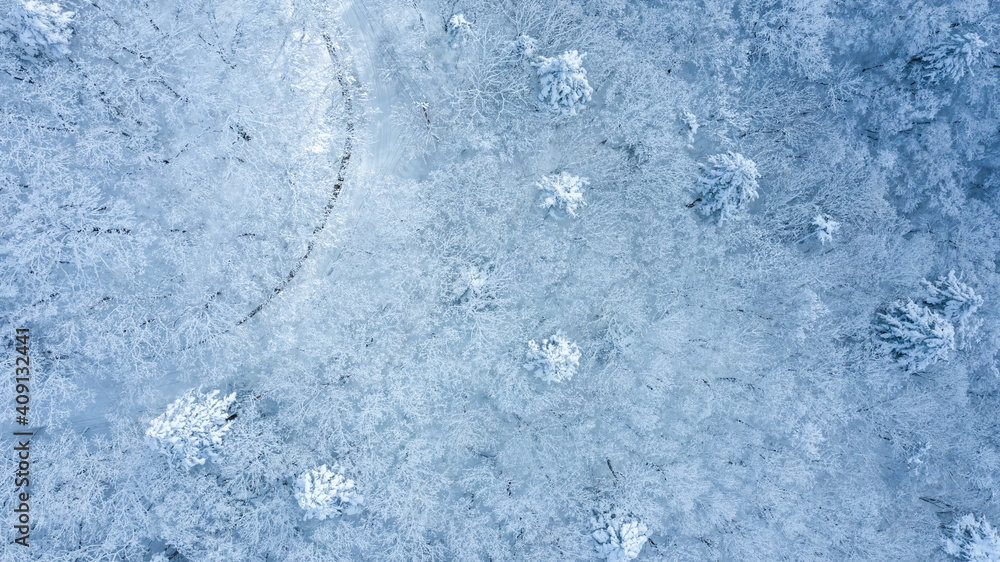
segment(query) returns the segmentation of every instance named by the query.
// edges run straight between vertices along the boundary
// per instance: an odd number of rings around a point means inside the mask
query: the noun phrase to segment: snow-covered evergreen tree
[[[598,555],[609,562],[625,562],[637,558],[648,538],[646,534],[648,530],[646,525],[639,521],[632,518],[625,518],[613,513],[602,513],[590,521],[594,530],[592,535],[597,543],[596,548]]]
[[[355,482],[345,477],[343,468],[336,465],[331,469],[325,464],[299,475],[296,479],[294,496],[300,506],[305,512],[305,519],[315,518],[321,520],[344,513],[353,513],[363,502],[363,497],[355,489]]]
[[[839,230],[840,226],[839,222],[833,220],[829,215],[820,214],[813,218],[812,224],[815,230],[814,230],[821,244],[832,243],[834,233]]]
[[[753,161],[738,153],[729,152],[710,156],[708,165],[702,165],[703,174],[699,181],[703,188],[700,198],[696,202],[701,213],[707,216],[719,213],[719,222],[732,218],[741,207],[758,197],[758,184],[757,179],[761,177]]]
[[[1000,562],[1000,536],[992,525],[983,517],[978,518],[970,513],[959,518],[949,529],[951,535],[945,539],[945,549],[946,553],[961,560],[988,562]]]
[[[222,440],[231,427],[230,409],[235,401],[235,393],[217,399],[218,390],[205,394],[191,390],[183,396],[171,403],[163,414],[152,420],[145,434],[148,443],[151,447],[179,462],[187,469],[206,463],[206,457],[216,461]]]
[[[939,277],[933,282],[922,280],[928,294],[922,299],[927,306],[939,312],[956,326],[967,322],[983,303],[983,298],[979,295],[952,270],[947,275]]]
[[[536,184],[543,193],[544,198],[540,205],[542,208],[549,209],[552,214],[556,216],[568,215],[575,217],[577,208],[585,204],[580,188],[588,183],[587,178],[576,177],[564,171],[558,174],[545,176]]]
[[[921,281],[927,291],[922,301],[924,305],[939,313],[955,326],[958,347],[963,348],[968,345],[970,336],[974,335],[983,321],[973,317],[975,313],[983,303],[983,297],[979,295],[952,270],[946,275],[938,278],[932,282],[925,280]]]
[[[980,64],[984,56],[987,44],[983,41],[977,33],[968,32],[966,33],[954,33],[945,41],[931,49],[920,57],[923,67],[925,77],[933,83],[946,79],[957,83],[966,73],[974,74],[974,68]]]
[[[514,40],[513,45],[517,53],[528,59],[534,58],[537,48],[537,40],[529,35],[525,34],[521,34]]]
[[[558,333],[543,340],[540,346],[533,340],[528,342],[529,350],[529,362],[523,367],[534,372],[537,377],[547,382],[557,382],[568,381],[574,376],[579,365],[581,353],[577,345]]]
[[[534,64],[541,83],[541,92],[538,97],[551,111],[561,113],[565,115],[575,115],[589,103],[593,90],[587,80],[586,71],[583,67],[583,58],[587,53],[580,54],[575,49],[551,58],[542,56],[538,57]]]
[[[18,1],[8,17],[0,26],[0,30],[10,32],[29,56],[46,55],[52,57],[69,55],[68,43],[72,32],[70,24],[75,12],[65,11],[57,4],[47,4],[33,0]]]
[[[464,45],[467,41],[468,37],[472,30],[472,24],[465,18],[464,14],[459,13],[451,16],[446,26],[448,34],[448,41],[450,46],[456,49]]]
[[[955,346],[955,329],[948,319],[931,309],[909,299],[897,303],[886,313],[880,314],[877,326],[879,336],[896,359],[898,364],[909,371],[920,370],[940,360],[947,359],[949,353]]]

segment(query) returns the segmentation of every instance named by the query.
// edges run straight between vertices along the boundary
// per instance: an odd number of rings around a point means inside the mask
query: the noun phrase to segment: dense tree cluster
[[[15,0],[4,5],[0,43],[0,323],[40,334],[32,350],[32,509],[38,512],[31,550],[6,549],[15,560],[667,560],[996,559],[1000,449],[994,431],[1000,399],[997,249],[1000,245],[998,9],[985,0],[620,2],[596,0],[509,1],[365,0],[349,3],[263,0],[170,4],[109,0],[91,4]]]

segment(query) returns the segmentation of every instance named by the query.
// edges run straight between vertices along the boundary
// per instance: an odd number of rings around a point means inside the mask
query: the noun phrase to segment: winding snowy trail
[[[378,18],[374,18],[363,2],[352,2],[342,14],[343,29],[337,31],[349,41],[349,46],[339,45],[330,34],[323,34],[324,40],[343,100],[345,137],[337,178],[318,224],[314,229],[305,251],[285,278],[252,310],[235,324],[239,326],[249,321],[292,283],[314,251],[318,236],[327,228],[335,205],[349,177],[356,178],[371,174],[385,176],[397,175],[407,146],[404,136],[394,129],[391,120],[394,102],[401,96],[399,87],[386,78],[383,70],[391,67],[396,62],[388,46],[392,43],[390,33]],[[364,206],[365,198],[363,193],[358,193],[359,205]],[[412,92],[414,85],[408,82],[404,85]],[[327,275],[333,274],[332,269],[326,268]],[[359,141],[359,129],[363,138]],[[326,265],[333,267],[328,259]]]
[[[333,186],[328,200],[322,211],[320,222],[313,230],[305,251],[282,282],[271,291],[263,301],[243,318],[235,324],[239,326],[250,320],[288,286],[299,272],[316,247],[317,236],[326,229],[334,207],[346,181],[348,168],[352,156],[355,143],[355,119],[354,102],[356,95],[356,88],[348,78],[341,57],[338,52],[340,49],[328,34],[324,34],[323,38],[333,66],[343,99],[344,110],[345,140],[340,159],[336,181]]]
[[[387,119],[391,102],[388,90],[379,79],[377,70],[379,58],[376,53],[378,32],[371,23],[366,9],[360,5],[354,5],[345,12],[344,23],[350,24],[345,33],[351,38],[360,37],[359,48],[366,56],[356,58],[350,49],[338,44],[330,34],[324,32],[322,39],[343,103],[344,140],[340,152],[330,155],[336,163],[337,175],[324,206],[317,210],[319,215],[303,251],[293,262],[287,274],[251,309],[227,328],[179,349],[162,350],[158,353],[160,361],[169,361],[241,326],[254,332],[251,338],[257,340],[266,339],[272,322],[264,322],[252,327],[254,317],[273,304],[278,297],[318,271],[328,270],[340,255],[331,256],[329,250],[322,252],[321,236],[330,226],[335,207],[349,179],[360,164],[369,169],[389,170],[398,162],[403,152],[403,143],[393,136]],[[73,416],[69,421],[70,425],[90,433],[102,433],[108,431],[110,423],[103,410],[97,409],[82,415]],[[366,126],[372,146],[389,148],[375,151],[359,146],[357,126],[365,114],[372,117]],[[164,376],[155,387],[163,395],[169,394],[171,389],[181,384],[177,376]],[[363,84],[371,84],[372,95],[368,97],[377,105],[370,109],[364,106],[365,96],[361,95]],[[338,34],[344,35],[343,30],[337,29]]]
[[[392,67],[394,60],[391,50],[391,34],[378,18],[374,18],[363,2],[353,2],[344,13],[343,20],[349,38],[355,51],[354,58],[358,80],[368,88],[368,108],[372,127],[371,146],[366,155],[370,159],[366,164],[373,170],[386,175],[396,173],[405,149],[403,137],[393,130],[390,120],[392,113],[392,104],[398,94],[382,70]]]

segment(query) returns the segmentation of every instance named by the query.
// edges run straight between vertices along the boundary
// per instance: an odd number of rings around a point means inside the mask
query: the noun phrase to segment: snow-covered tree
[[[544,198],[539,207],[549,209],[553,215],[558,216],[565,214],[575,217],[577,208],[585,204],[580,188],[588,183],[587,178],[576,177],[564,171],[558,174],[545,176],[536,184],[543,193]]]
[[[983,58],[987,44],[975,32],[953,33],[943,42],[934,47],[920,57],[923,67],[925,77],[933,83],[946,79],[957,83],[966,73],[973,74],[974,67],[980,64]]]
[[[1000,562],[1000,536],[992,525],[983,517],[978,518],[970,513],[959,518],[949,529],[951,535],[945,539],[945,549],[946,553],[961,560],[988,562]]]
[[[824,245],[829,242],[832,243],[834,233],[839,230],[840,226],[839,222],[833,220],[829,215],[820,214],[813,218],[812,224],[815,232],[820,242]]]
[[[534,373],[537,377],[547,382],[560,382],[569,380],[574,376],[579,365],[581,353],[577,345],[558,333],[543,340],[540,346],[533,340],[528,342],[529,350],[529,362],[523,366]]]
[[[939,277],[934,281],[922,280],[926,293],[922,300],[924,305],[940,314],[955,326],[957,344],[961,349],[968,344],[970,338],[978,329],[983,320],[972,318],[983,302],[983,297],[977,294],[974,289],[962,281],[960,276],[956,276],[955,271],[950,271],[947,275]]]
[[[513,45],[517,52],[522,56],[529,59],[534,58],[537,48],[537,40],[529,35],[525,34],[521,34],[514,40]]]
[[[541,92],[538,97],[551,111],[561,113],[565,115],[575,115],[589,103],[593,90],[587,80],[586,71],[583,67],[583,58],[587,53],[580,54],[575,50],[571,50],[552,58],[541,56],[532,64],[536,66],[541,85]]]
[[[940,277],[933,282],[922,280],[928,294],[922,299],[927,306],[939,312],[956,326],[967,322],[983,303],[983,298],[979,295],[952,270],[946,275]]]
[[[68,43],[72,32],[70,24],[75,12],[65,11],[57,4],[47,4],[33,0],[17,2],[7,19],[0,26],[0,30],[12,33],[18,43],[29,56],[47,55],[52,57],[69,55]]]
[[[169,405],[164,413],[152,420],[145,434],[148,444],[154,449],[178,461],[187,469],[206,463],[206,457],[216,461],[222,440],[231,427],[231,415],[229,410],[235,401],[235,393],[217,399],[218,390],[205,394],[191,390]]]
[[[472,30],[472,24],[465,18],[464,14],[459,13],[451,16],[446,26],[448,34],[448,41],[450,46],[456,49],[464,45],[467,41],[468,37]]]
[[[929,443],[926,443],[921,446],[912,446],[905,448],[913,453],[907,457],[906,461],[908,468],[916,475],[923,473],[926,467],[927,459],[926,457],[933,446]]]
[[[305,512],[305,519],[315,518],[321,520],[344,513],[353,513],[363,502],[363,497],[355,489],[355,482],[345,477],[343,468],[336,465],[331,469],[325,464],[299,475],[296,479],[294,496],[300,506]]]
[[[647,526],[641,522],[632,518],[624,518],[613,513],[605,513],[591,519],[591,523],[594,530],[592,535],[597,543],[596,548],[598,555],[609,562],[625,562],[637,558],[642,548],[647,541]]]
[[[761,177],[753,161],[738,153],[729,152],[710,156],[708,165],[702,165],[703,174],[699,181],[703,188],[701,196],[696,202],[701,213],[708,216],[718,212],[720,222],[732,218],[741,207],[758,197],[758,184],[757,179]]]
[[[728,152],[724,154],[716,154],[708,159],[708,165],[701,164],[703,173],[699,181],[702,186],[701,196],[695,202],[701,215],[710,216],[719,212],[719,222],[733,218],[741,207],[757,198],[757,180],[760,176],[753,161],[741,154]]]
[[[947,359],[949,353],[955,346],[955,329],[948,319],[931,309],[909,299],[896,303],[887,313],[879,314],[877,329],[880,337],[896,359],[900,366],[910,371],[920,370],[940,360]]]

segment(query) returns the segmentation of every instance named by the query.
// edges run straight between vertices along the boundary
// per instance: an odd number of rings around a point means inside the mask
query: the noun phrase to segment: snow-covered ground
[[[31,328],[31,485],[1,496],[0,505],[10,517],[23,490],[31,494],[31,547],[7,543],[3,560],[896,560],[999,558],[997,479],[998,226],[997,7],[987,2],[826,3],[545,1],[511,2],[376,0],[337,3],[263,0],[161,5],[123,1],[50,5],[13,0],[0,5],[8,23],[0,35],[0,322],[7,347],[2,395],[14,420],[16,327]],[[15,453],[7,446],[5,470],[17,472]]]

